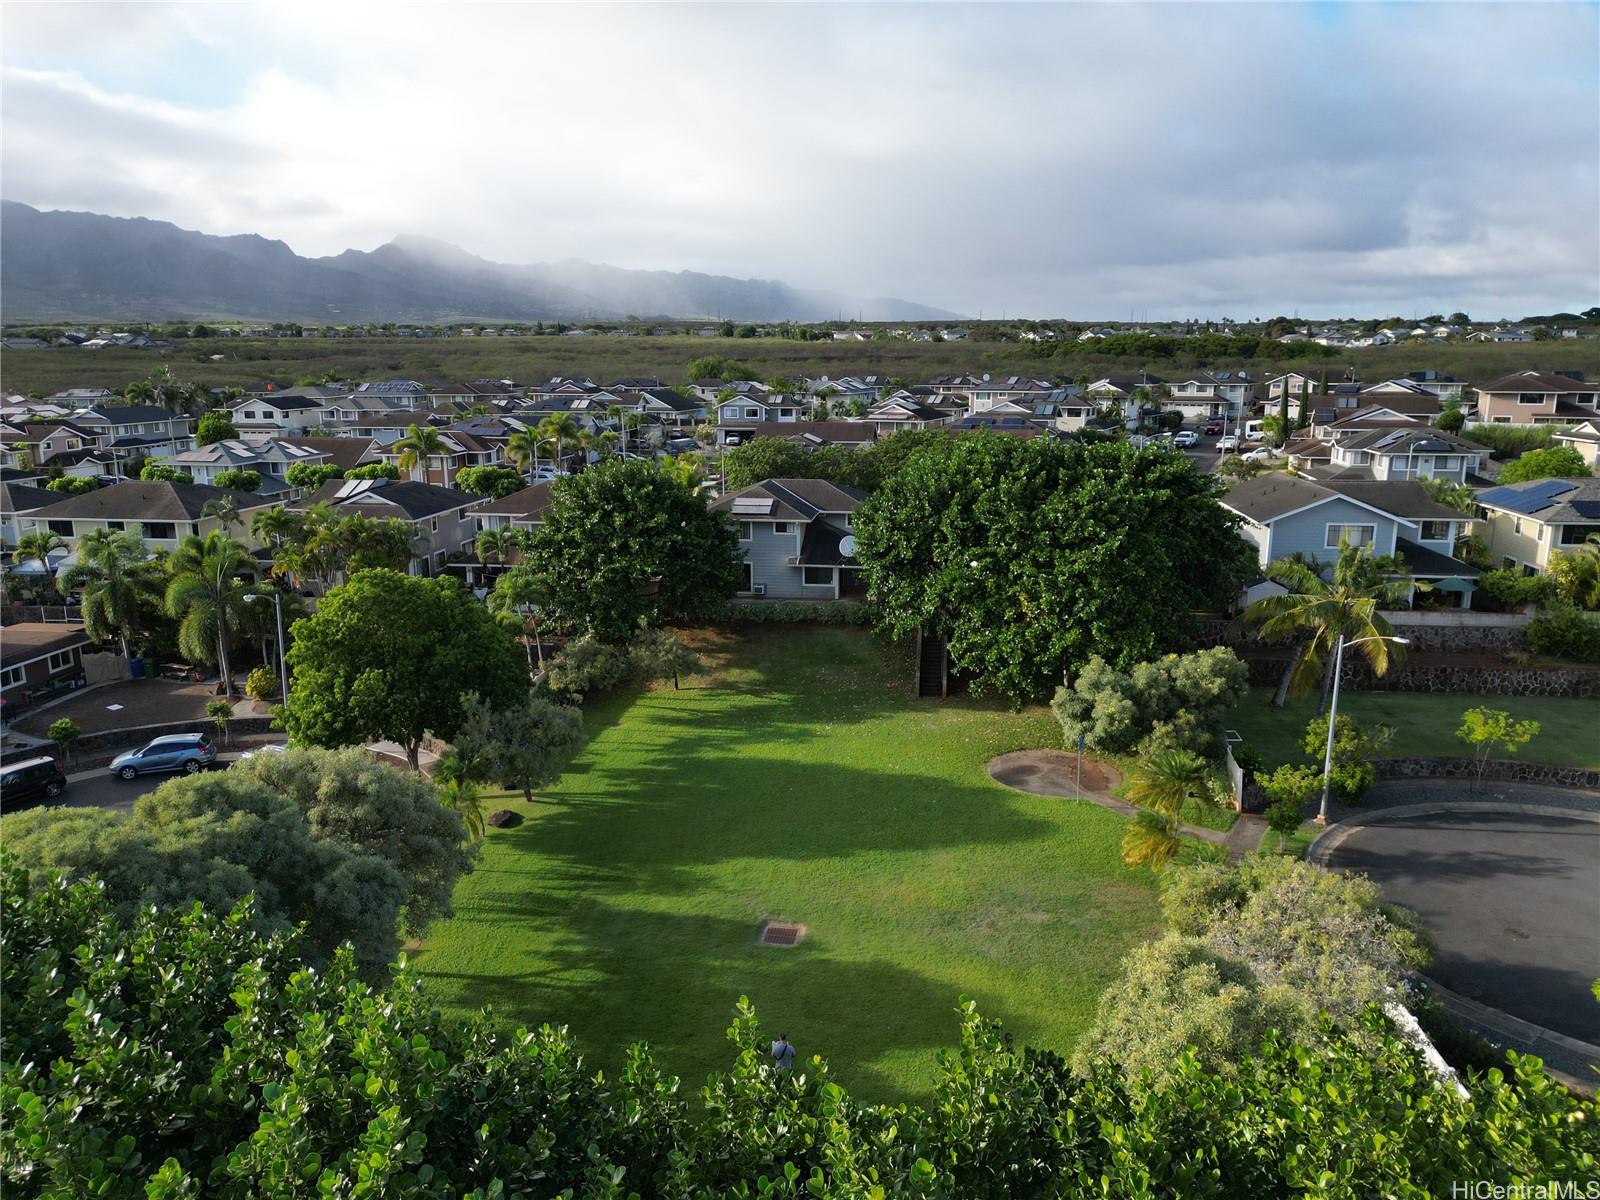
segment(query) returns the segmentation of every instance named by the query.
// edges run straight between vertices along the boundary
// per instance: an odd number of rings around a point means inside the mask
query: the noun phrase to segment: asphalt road
[[[103,774],[70,783],[59,802],[63,807],[98,807],[126,813],[131,812],[136,798],[153,790],[167,780],[177,776],[173,774],[140,775],[131,781],[124,781],[108,774]]]
[[[1575,815],[1471,810],[1423,815],[1355,828],[1333,851],[1328,865],[1365,873],[1380,885],[1387,899],[1417,911],[1436,940],[1435,958],[1426,973],[1448,989],[1533,1023],[1588,1042],[1600,1042],[1600,1008],[1589,988],[1600,973],[1600,822]]]

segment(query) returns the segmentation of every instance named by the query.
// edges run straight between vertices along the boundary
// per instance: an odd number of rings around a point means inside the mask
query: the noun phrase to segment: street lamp
[[[1346,645],[1356,645],[1368,641],[1389,641],[1401,646],[1410,644],[1408,638],[1396,636],[1374,635],[1347,642],[1342,632],[1337,639],[1325,756],[1323,786],[1319,810],[1315,823],[1326,826],[1330,802],[1332,762],[1343,651]]]
[[[288,682],[286,662],[286,650],[281,599],[281,593],[275,590],[268,594],[248,593],[243,596],[246,601],[262,600],[270,598],[274,603],[277,630],[281,702],[286,705],[288,700]]]

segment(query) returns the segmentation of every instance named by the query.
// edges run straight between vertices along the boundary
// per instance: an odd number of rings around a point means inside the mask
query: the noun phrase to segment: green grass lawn
[[[851,1090],[873,1099],[908,1098],[927,1091],[935,1050],[954,1042],[956,1000],[964,993],[1028,1043],[1069,1051],[1127,949],[1160,929],[1153,878],[1120,864],[1121,817],[1086,802],[1021,795],[989,780],[984,764],[998,752],[1059,744],[1059,728],[1045,708],[1016,713],[975,701],[911,701],[909,654],[851,628],[706,635],[708,674],[671,688],[601,700],[585,714],[591,740],[559,784],[532,806],[505,801],[528,819],[515,828],[489,831],[480,866],[456,889],[456,918],[437,924],[416,958],[434,996],[455,1010],[491,1003],[506,1023],[569,1023],[593,1064],[614,1071],[628,1042],[645,1039],[689,1087],[729,1062],[724,1033],[737,996],[750,995],[771,1035],[786,1031],[804,1056],[821,1052]],[[767,918],[804,923],[808,934],[797,949],[760,948],[755,939]]]
[[[1387,751],[1394,756],[1464,756],[1472,753],[1467,743],[1456,737],[1463,711],[1478,706],[1509,711],[1517,718],[1539,721],[1540,733],[1516,754],[1520,760],[1591,768],[1600,767],[1600,700],[1382,692],[1340,692],[1340,711],[1364,722],[1389,724],[1396,731]],[[1245,703],[1228,715],[1227,723],[1271,765],[1312,760],[1301,747],[1305,728],[1316,712],[1316,697],[1290,702],[1281,711],[1271,708],[1272,689],[1256,688]]]

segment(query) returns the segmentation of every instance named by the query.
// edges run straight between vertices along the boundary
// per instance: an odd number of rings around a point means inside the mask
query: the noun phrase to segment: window
[[[73,665],[72,651],[68,650],[49,655],[47,661],[48,670],[52,673],[68,669]]]
[[[1441,520],[1425,520],[1421,523],[1420,538],[1425,541],[1438,541],[1448,539],[1452,522]]]
[[[753,534],[753,523],[748,521],[742,521],[738,523],[739,525],[739,540],[745,542],[751,541]]]
[[[1338,549],[1346,539],[1353,546],[1371,546],[1375,540],[1375,525],[1329,524],[1326,528],[1325,547],[1329,549]]]
[[[808,566],[803,568],[803,584],[809,586],[827,586],[831,587],[833,583],[834,569],[830,567],[822,567]]]
[[[1535,394],[1524,393],[1518,395],[1518,401],[1519,405],[1543,405],[1545,402],[1545,395],[1534,393]]]
[[[46,522],[50,532],[64,537],[72,537],[74,530],[73,522],[69,520],[50,520]]]
[[[1496,424],[1511,424],[1511,416],[1494,416],[1491,423]]]
[[[108,520],[106,523],[106,529],[112,531],[122,531],[126,528],[124,522],[117,520]]]
[[[1590,536],[1600,536],[1600,525],[1584,525],[1570,524],[1560,526],[1559,541],[1560,545],[1580,545],[1585,543]]]
[[[753,591],[753,570],[752,565],[749,561],[743,562],[743,582],[740,590],[747,593]]]
[[[430,531],[437,534],[439,527],[439,519],[435,517],[430,520]]]
[[[761,409],[751,407],[743,410],[745,419],[759,419],[761,415]]]
[[[772,532],[777,535],[787,535],[790,531],[790,523],[786,522],[774,522],[772,526]]]
[[[146,537],[152,540],[173,540],[176,536],[176,528],[174,523],[168,522],[151,522],[146,525]]]
[[[1519,535],[1522,533],[1522,522],[1521,518],[1513,518],[1513,533]]]
[[[1510,557],[1502,557],[1502,569],[1507,570],[1515,569],[1517,565],[1516,560]]]
[[[0,678],[0,686],[10,687],[22,684],[25,680],[25,673],[22,667],[5,668]]]

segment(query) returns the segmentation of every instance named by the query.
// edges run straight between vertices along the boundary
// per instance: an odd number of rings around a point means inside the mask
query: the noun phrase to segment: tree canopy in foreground
[[[691,1097],[637,1045],[615,1079],[589,1069],[566,1028],[508,1031],[484,1018],[444,1017],[405,968],[383,989],[361,983],[347,954],[316,973],[301,967],[293,938],[253,933],[247,903],[229,916],[167,908],[119,919],[100,885],[27,872],[0,857],[0,1000],[6,1013],[0,1107],[0,1175],[9,1194],[106,1197],[533,1197],[706,1199],[727,1196],[995,1200],[1034,1197],[1446,1196],[1455,1180],[1511,1183],[1592,1177],[1600,1164],[1600,1110],[1555,1086],[1535,1060],[1511,1057],[1511,1072],[1470,1077],[1468,1100],[1440,1084],[1415,1051],[1381,1034],[1375,1050],[1353,1047],[1331,1030],[1314,1053],[1273,1035],[1224,1076],[1182,1052],[1159,1087],[1099,1065],[1077,1076],[1053,1053],[1020,1048],[964,1001],[958,1049],[939,1055],[929,1106],[872,1106],[855,1102],[819,1058],[776,1073],[754,1013],[742,999],[729,1036],[729,1067]]]
[[[952,661],[982,690],[999,691],[1018,703],[1039,698],[1096,654],[1121,671],[1181,646],[1196,614],[1230,599],[1255,563],[1231,516],[1216,503],[1217,485],[1176,452],[1134,449],[1124,443],[1059,443],[1043,439],[1023,440],[995,433],[932,441],[916,451],[861,508],[853,521],[859,554],[884,632],[902,638],[921,628],[946,636]]]

